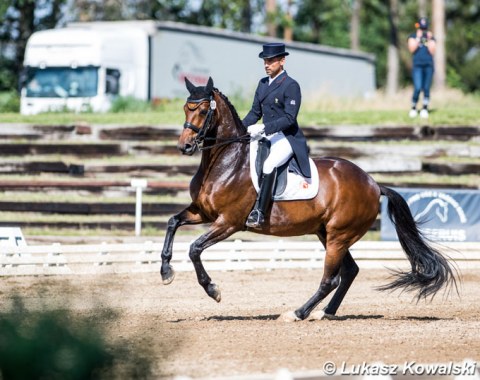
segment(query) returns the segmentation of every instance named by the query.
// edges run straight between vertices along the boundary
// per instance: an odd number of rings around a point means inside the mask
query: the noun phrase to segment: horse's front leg
[[[174,280],[175,274],[173,269],[170,263],[172,256],[173,242],[176,231],[180,226],[188,224],[200,224],[205,222],[198,210],[195,206],[191,205],[179,213],[170,218],[167,224],[166,236],[165,237],[164,244],[161,256],[162,261],[160,273],[161,273],[163,284],[168,285]]]
[[[218,220],[212,224],[208,232],[201,236],[195,241],[190,246],[189,256],[194,266],[199,284],[204,288],[207,294],[217,302],[221,302],[221,293],[219,288],[216,284],[212,283],[210,278],[205,269],[201,260],[201,253],[207,248],[227,238],[240,229],[238,226],[228,225],[224,221],[220,222]]]

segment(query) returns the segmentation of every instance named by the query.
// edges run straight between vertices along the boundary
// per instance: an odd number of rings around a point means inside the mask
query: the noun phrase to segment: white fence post
[[[148,183],[146,179],[131,179],[131,186],[136,188],[136,196],[135,219],[135,235],[140,237],[141,233],[141,228],[142,206],[142,193],[143,189],[147,187]]]

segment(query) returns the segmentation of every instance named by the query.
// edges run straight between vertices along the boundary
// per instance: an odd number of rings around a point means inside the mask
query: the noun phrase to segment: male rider
[[[311,177],[306,140],[297,122],[297,117],[301,103],[301,93],[299,84],[287,74],[284,68],[286,57],[289,53],[285,51],[285,45],[281,43],[270,43],[263,45],[263,49],[258,58],[263,59],[265,71],[268,76],[259,81],[251,109],[242,122],[253,139],[263,135],[271,142],[270,153],[263,166],[263,171],[260,180],[260,187],[256,202],[246,221],[246,227],[259,228],[264,224],[266,214],[272,198],[272,192],[276,177],[277,168],[285,164],[293,155],[300,173],[307,178]],[[261,117],[264,124],[255,124]]]

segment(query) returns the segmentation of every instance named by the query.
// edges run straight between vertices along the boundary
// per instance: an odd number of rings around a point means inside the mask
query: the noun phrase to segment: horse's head
[[[195,86],[185,77],[186,86],[190,94],[184,106],[186,120],[184,124],[184,128],[177,145],[178,149],[184,154],[191,155],[195,152],[197,148],[202,146],[207,133],[214,121],[214,116],[217,104],[214,99],[214,92],[213,81],[210,77],[206,86]]]

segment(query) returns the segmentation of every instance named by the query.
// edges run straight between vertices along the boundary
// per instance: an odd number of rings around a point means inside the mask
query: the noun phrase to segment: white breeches
[[[272,135],[266,136],[266,137],[271,143],[270,153],[263,165],[263,173],[268,174],[272,173],[274,169],[282,165],[287,162],[289,158],[293,156],[293,151],[290,144],[283,133],[284,132],[279,132]]]

